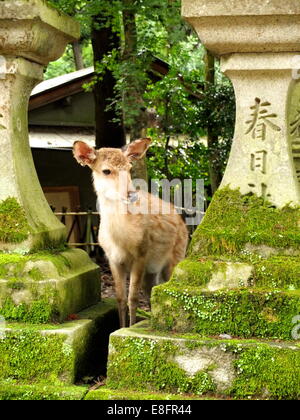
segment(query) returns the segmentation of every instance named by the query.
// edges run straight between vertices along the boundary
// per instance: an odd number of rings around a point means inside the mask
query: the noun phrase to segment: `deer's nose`
[[[135,203],[138,199],[138,192],[136,191],[129,191],[128,194],[128,199],[130,203]]]

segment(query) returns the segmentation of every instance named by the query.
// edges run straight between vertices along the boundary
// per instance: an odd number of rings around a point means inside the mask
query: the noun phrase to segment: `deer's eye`
[[[107,169],[106,169],[102,171],[104,175],[110,175],[111,174],[111,170]]]

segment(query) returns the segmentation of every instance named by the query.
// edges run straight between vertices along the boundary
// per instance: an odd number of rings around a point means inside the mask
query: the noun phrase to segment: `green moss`
[[[99,389],[94,391],[90,391],[85,398],[85,400],[178,400],[203,400],[218,399],[208,396],[204,397],[187,395],[183,394],[174,394],[158,392],[154,393],[155,392],[149,393],[143,392],[131,391],[127,389],[125,390],[116,390],[110,389],[106,387],[102,387]]]
[[[35,254],[40,252],[53,253],[57,253],[66,251],[68,248],[66,242],[66,238],[64,234],[60,237],[55,239],[50,236],[48,230],[47,232],[47,227],[39,226],[40,232],[40,238],[38,242],[31,248],[30,252],[31,254]],[[42,230],[45,229],[45,231]]]
[[[28,273],[28,274],[32,280],[39,281],[43,280],[45,277],[40,270],[41,269],[35,268],[31,269]]]
[[[295,343],[283,343],[272,341],[233,339],[222,339],[203,337],[198,335],[161,333],[157,334],[147,327],[147,323],[142,323],[143,325],[114,333],[111,337],[111,349],[108,372],[108,399],[120,399],[127,394],[142,393],[167,392],[187,394],[194,397],[200,395],[223,398],[284,399],[295,399],[300,397],[300,346]],[[194,375],[188,374],[178,367],[182,356],[194,358],[193,367],[198,362],[199,370]]]
[[[235,398],[251,398],[262,395],[266,398],[281,399],[298,399],[300,396],[300,384],[299,380],[300,370],[300,352],[294,352],[290,350],[275,348],[271,348],[266,345],[261,344],[255,348],[251,348],[243,350],[235,362],[235,367],[238,374],[231,391]]]
[[[44,261],[48,261],[54,264],[57,270],[60,275],[64,275],[67,270],[71,267],[70,261],[58,250],[53,250],[53,252],[41,251],[37,253],[33,253],[24,255],[16,254],[10,254],[0,253],[0,277],[7,278],[11,277],[14,278],[20,278],[24,277],[23,271],[25,266],[27,262]],[[38,269],[34,268],[28,272],[30,278],[38,281],[43,279],[43,275]]]
[[[5,302],[0,308],[0,314],[8,321],[15,321],[28,322],[32,323],[37,324],[47,323],[51,321],[53,322],[57,321],[57,310],[55,309],[55,305],[53,305],[53,297],[48,300],[45,296],[45,298],[36,300],[29,304],[23,303],[17,305],[13,302],[11,298],[6,298]]]
[[[87,388],[82,386],[49,386],[44,384],[30,385],[19,385],[7,383],[8,384],[0,384],[0,400],[68,400],[83,400],[87,392]]]
[[[66,255],[63,255],[60,250],[56,249],[51,252],[47,251],[39,252],[35,254],[30,254],[28,255],[29,261],[49,261],[53,263],[57,270],[59,274],[59,275],[63,276],[72,266]],[[69,249],[64,248],[64,252],[65,252],[71,249]]]
[[[188,376],[185,371],[170,359],[178,350],[177,346],[172,343],[172,341],[156,342],[153,340],[147,340],[143,338],[129,338],[125,340],[118,337],[111,337],[111,345],[113,349],[109,356],[108,373],[108,380],[107,384],[110,388],[115,389],[130,388],[138,391],[149,390],[155,390],[167,392],[184,393],[193,393],[197,395],[201,395],[215,390],[215,385],[208,372],[200,372],[193,376]],[[122,375],[120,378],[120,363],[122,366]]]
[[[26,324],[6,322],[6,328],[0,336],[0,385],[6,381],[18,384],[27,384],[36,383],[53,385],[60,384],[68,384],[80,381],[85,377],[97,377],[106,373],[106,366],[109,335],[118,328],[118,320],[115,300],[105,300],[100,303],[77,314],[77,319],[71,322],[65,322],[61,324]]]
[[[0,254],[0,309],[0,313],[9,320],[37,323],[62,321],[70,314],[75,313],[99,300],[100,286],[97,266],[88,258],[87,254],[80,250],[69,250],[63,253],[53,252],[40,252],[36,254],[17,255],[13,254]]]
[[[70,263],[64,255],[53,253],[41,253],[35,254],[22,255],[14,254],[0,254],[0,276],[7,281],[6,286],[6,290],[2,290],[0,302],[0,313],[8,321],[15,321],[36,323],[37,324],[57,321],[59,316],[57,304],[58,293],[55,286],[50,281],[48,285],[39,286],[39,282],[45,280],[45,276],[36,266],[26,271],[26,264],[31,262],[48,261],[52,263],[56,268],[59,275],[63,275],[70,268]],[[23,291],[23,297],[21,297],[19,303],[9,295],[17,291]]]
[[[19,254],[12,254],[0,253],[0,268],[1,268],[7,264],[10,263],[18,263],[26,258],[26,257],[23,256]]]
[[[254,269],[253,278],[253,284],[259,287],[267,287],[284,290],[293,290],[300,289],[300,261],[299,257],[288,257],[276,256],[265,259],[261,259],[253,264]]]
[[[62,335],[41,335],[40,333],[27,329],[20,331],[7,331],[4,338],[0,339],[0,377],[2,381],[7,379],[22,382],[32,383],[37,382],[48,384],[59,384],[65,382],[72,382],[73,380],[69,373],[73,371],[74,355],[71,347],[66,344],[66,337]]]
[[[300,249],[300,234],[299,229],[300,209],[288,207],[281,209],[274,208],[271,204],[267,202],[262,198],[255,195],[250,195],[242,196],[238,190],[232,190],[227,187],[216,192],[205,217],[193,236],[191,245],[189,255],[194,256],[232,254],[240,253],[244,248],[246,244],[251,244],[257,246],[265,245],[277,249]]]
[[[215,341],[209,336],[204,336],[203,334],[194,332],[181,332],[169,331],[169,332],[153,329],[151,322],[144,320],[135,325],[130,327],[129,331],[137,335],[142,337],[151,335],[151,337],[158,340],[167,338],[174,339],[185,340],[185,345],[186,349],[191,350],[195,349],[201,346],[205,343],[205,346],[215,345],[217,344],[223,343],[237,345],[241,343],[249,345],[264,342],[264,340],[260,339],[250,338],[252,339],[243,339],[233,338],[229,340],[227,339],[215,338]],[[289,341],[288,344],[295,345],[297,346],[298,344],[292,341]],[[299,342],[299,348],[300,350],[300,344]]]
[[[190,286],[203,287],[208,283],[211,278],[213,273],[217,270],[221,270],[225,269],[225,263],[221,261],[215,261],[212,259],[201,259],[202,262],[188,258],[178,264],[172,277],[172,282],[173,286],[187,284]]]
[[[0,254],[0,276],[7,281],[6,286],[6,291],[2,290],[0,302],[0,313],[8,321],[15,321],[37,323],[36,324],[57,321],[58,312],[56,303],[57,299],[57,291],[51,284],[45,285],[39,291],[39,286],[38,282],[42,281],[46,278],[38,268],[34,267],[26,272],[25,268],[27,263],[38,261],[51,261],[57,269],[61,276],[69,267],[69,262],[63,255],[47,253],[40,253],[34,255]],[[15,302],[10,295],[17,291],[24,291],[24,297],[20,300],[20,304]]]
[[[274,256],[267,258],[263,258],[249,253],[245,253],[241,256],[236,256],[224,255],[221,257],[214,257],[188,258],[180,262],[175,269],[169,283],[176,287],[194,287],[205,288],[212,278],[213,274],[223,272],[225,276],[227,264],[230,263],[233,270],[235,263],[243,263],[254,268],[247,282],[244,286],[282,290],[293,290],[300,289],[300,262],[299,257],[287,256]],[[239,279],[233,279],[233,283],[241,285]]]
[[[18,243],[22,242],[28,238],[30,232],[30,228],[27,221],[26,215],[24,210],[19,204],[15,198],[8,198],[0,203],[0,242],[11,243]]]
[[[12,290],[22,290],[26,287],[23,281],[22,281],[18,278],[10,277],[7,282],[7,288]]]
[[[183,332],[192,331],[203,334],[212,335],[226,333],[234,336],[247,337],[266,337],[284,339],[291,339],[292,323],[294,316],[300,313],[300,291],[286,292],[255,289],[222,290],[215,292],[202,291],[201,289],[184,287],[174,287],[171,283],[156,287],[152,293],[152,326],[157,329]]]

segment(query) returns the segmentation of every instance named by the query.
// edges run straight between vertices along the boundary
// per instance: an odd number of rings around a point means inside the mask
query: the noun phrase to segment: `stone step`
[[[11,400],[76,400],[99,401],[143,400],[144,401],[151,400],[160,401],[209,400],[217,400],[222,399],[215,396],[204,396],[206,397],[179,394],[175,394],[159,392],[153,393],[139,392],[124,390],[113,390],[103,386],[96,390],[89,390],[88,386],[61,386],[51,386],[43,384],[27,385],[13,385],[9,384],[3,385],[0,384],[0,401]],[[106,412],[113,410],[117,413],[118,407],[121,413],[122,407],[111,404],[106,408]],[[177,405],[178,408],[182,407],[181,410],[188,410],[188,406]],[[156,405],[153,411],[158,411],[160,406]]]
[[[215,338],[189,334],[184,335],[161,333],[151,330],[146,320],[130,328],[119,330],[110,335],[110,339],[107,386],[112,390],[126,390],[134,392],[161,392],[179,394],[189,394],[195,396],[216,396],[240,399],[250,398],[265,399],[296,399],[300,397],[300,343],[265,340],[255,340]]]
[[[179,401],[186,400],[216,400],[223,399],[216,396],[199,396],[184,394],[176,394],[160,392],[151,392],[135,391],[131,391],[127,389],[121,390],[114,390],[105,386],[95,390],[89,391],[85,397],[85,400],[106,400],[104,401],[113,400],[145,400],[143,401],[152,400],[164,400],[170,401],[175,400]],[[1,398],[1,389],[0,391],[0,400]]]
[[[158,330],[180,332],[194,332],[206,335],[212,335],[227,334],[247,338],[253,337],[292,340],[295,335],[297,339],[298,334],[294,334],[296,318],[300,311],[300,290],[285,291],[266,289],[239,288],[235,289],[223,289],[216,291],[209,291],[197,286],[189,286],[171,281],[153,289],[151,301],[152,307],[152,326]]]
[[[88,390],[87,386],[51,386],[43,384],[29,385],[14,385],[9,384],[1,385],[0,383],[0,401],[13,400],[83,400],[87,394]]]
[[[0,313],[6,320],[11,321],[35,323],[62,322],[71,314],[76,313],[89,306],[96,304],[100,298],[100,275],[99,268],[82,249],[69,249],[63,252],[52,253],[46,252],[25,255],[13,254],[0,254]]]
[[[111,299],[107,299],[77,314],[72,321],[61,324],[37,325],[33,324],[7,323],[0,333],[0,384],[33,384],[37,383],[47,385],[69,385],[86,376],[94,376],[105,373],[107,357],[109,334],[118,328],[119,324],[115,301]]]
[[[172,278],[172,283],[182,287],[189,286],[199,287],[207,291],[217,291],[225,288],[232,289],[237,289],[243,287],[288,291],[300,290],[300,261],[299,256],[271,256],[267,258],[263,258],[256,255],[252,255],[247,258],[233,258],[228,256],[218,257],[190,257],[179,263],[174,270]]]

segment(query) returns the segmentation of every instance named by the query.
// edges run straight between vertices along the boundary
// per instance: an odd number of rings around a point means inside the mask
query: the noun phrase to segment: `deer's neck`
[[[128,212],[127,204],[123,204],[121,200],[112,200],[108,199],[102,195],[98,193],[98,203],[99,209],[101,216],[102,220],[104,217],[105,219],[110,218],[114,218],[126,215]]]

